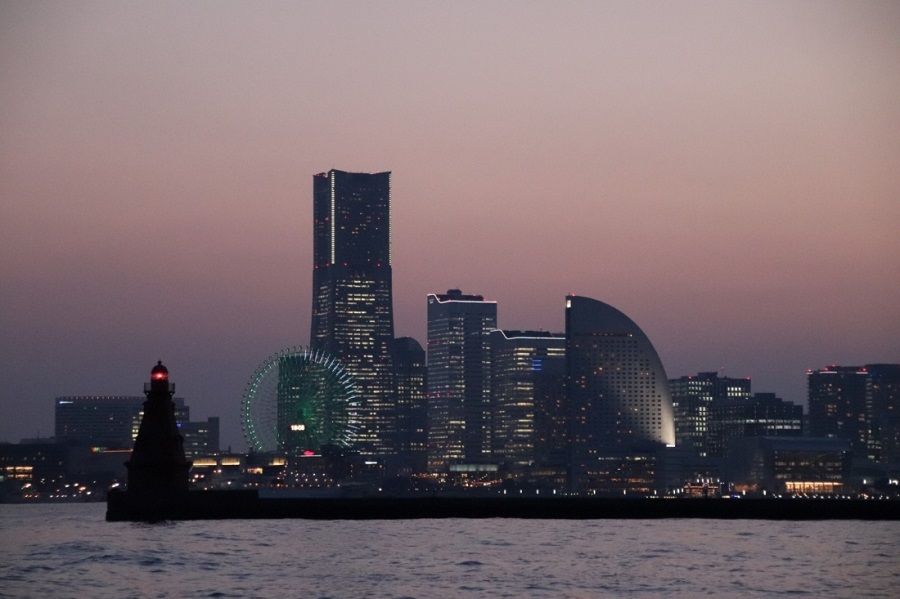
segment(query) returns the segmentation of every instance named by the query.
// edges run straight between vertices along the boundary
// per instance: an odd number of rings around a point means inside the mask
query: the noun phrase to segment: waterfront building
[[[747,399],[751,394],[751,378],[734,378],[719,376],[718,372],[700,372],[695,375],[685,376],[669,380],[673,403],[673,409],[676,439],[676,444],[680,447],[688,446],[692,448],[702,457],[708,456],[708,451],[712,406],[727,399]]]
[[[720,474],[721,460],[712,458],[708,456],[701,456],[695,448],[689,445],[677,445],[673,448],[666,448],[661,457],[656,489],[660,492],[671,493],[683,492],[686,485],[695,485],[717,487],[721,481]]]
[[[111,448],[130,448],[136,438],[144,407],[145,397],[135,396],[98,396],[64,396],[55,398],[55,438],[60,442]],[[189,420],[189,409],[183,398],[173,398],[176,420],[181,425]]]
[[[851,464],[849,443],[841,439],[804,437],[760,437],[737,438],[734,443],[735,451],[730,452],[723,464],[723,475],[732,491],[755,494],[822,495],[834,495],[846,492]]]
[[[55,438],[61,442],[73,442],[86,445],[117,447],[131,447],[136,430],[135,423],[139,421],[145,398],[140,396],[65,396],[55,398]]]
[[[868,375],[866,368],[861,366],[828,366],[819,370],[807,371],[809,420],[811,436],[843,439],[849,442],[855,457],[865,457],[868,453],[868,428],[866,424],[866,387]]]
[[[137,436],[144,409],[145,397],[129,396],[64,396],[55,398],[55,439],[61,443],[94,447],[97,454],[110,450],[131,448]],[[190,421],[190,409],[183,398],[172,398],[177,426],[184,439],[185,451],[188,457],[217,452],[219,448],[219,417],[211,417],[204,421]]]
[[[560,465],[564,455],[566,439],[565,388],[564,384],[565,362],[565,334],[542,331],[518,331],[498,329],[490,332],[491,358],[492,455],[514,474],[522,474],[535,465]]]
[[[803,407],[779,398],[773,393],[754,393],[749,399],[735,398],[722,400],[714,403],[712,408],[708,449],[708,454],[713,457],[722,457],[728,451],[734,439],[741,437],[799,437],[803,435]]]
[[[354,380],[361,401],[360,426],[357,436],[358,449],[364,454],[390,454],[396,451],[396,405],[391,350],[394,334],[392,298],[391,243],[391,172],[367,174],[331,170],[313,177],[314,257],[312,303],[311,348],[338,358]]]
[[[855,458],[865,459],[884,464],[900,464],[900,364],[869,364],[862,366],[829,366],[822,369],[807,372],[810,432],[814,436],[844,439],[850,443]]]
[[[426,354],[420,343],[410,337],[402,337],[394,340],[392,348],[397,407],[397,423],[398,451],[399,455],[406,458],[413,473],[424,473],[427,468],[427,427],[426,378]]]
[[[867,440],[869,458],[879,463],[900,465],[900,364],[872,364],[865,366],[868,373],[866,384]]]
[[[102,498],[106,490],[117,483],[124,483],[127,475],[124,463],[130,454],[131,449],[110,449],[98,446],[58,442],[54,439],[24,440],[17,444],[0,443],[0,503],[4,502],[4,495],[11,501],[46,500],[88,500],[94,498]]]
[[[71,446],[50,440],[34,440],[17,444],[0,443],[0,491],[12,496],[24,494],[26,496],[51,491],[62,484],[68,474],[70,457],[73,450]]]
[[[428,468],[430,472],[447,473],[450,465],[485,462],[489,459],[491,447],[490,384],[490,331],[497,328],[497,303],[485,300],[482,295],[467,295],[455,288],[444,294],[428,294],[427,299],[427,314],[428,330],[427,353],[428,455]]]
[[[205,421],[182,421],[178,423],[180,433],[184,440],[184,448],[187,459],[191,459],[197,456],[215,454],[219,452],[220,426],[219,417],[210,417]]]
[[[608,487],[610,474],[619,470],[618,480],[638,492],[647,486],[646,481],[657,474],[655,460],[646,457],[675,444],[672,400],[665,371],[656,351],[643,331],[626,315],[612,306],[587,297],[569,296],[566,300],[566,338],[567,394],[571,459],[570,488],[575,493],[596,493]]]
[[[261,488],[269,486],[283,486],[286,478],[286,470],[287,458],[285,453],[250,452],[249,454],[240,454],[224,453],[195,456],[192,461],[190,484],[193,489],[204,490],[214,489]]]

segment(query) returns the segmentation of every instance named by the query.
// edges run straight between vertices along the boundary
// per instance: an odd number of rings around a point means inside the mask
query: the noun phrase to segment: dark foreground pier
[[[193,491],[156,497],[132,495],[125,491],[113,490],[109,492],[106,517],[108,521],[204,520],[217,519],[271,519],[364,520],[442,518],[598,519],[645,519],[678,518],[794,520],[900,520],[900,500],[813,499],[773,499],[753,498],[731,499],[650,499],[573,497],[519,498],[493,497],[372,497],[260,498],[256,491]]]

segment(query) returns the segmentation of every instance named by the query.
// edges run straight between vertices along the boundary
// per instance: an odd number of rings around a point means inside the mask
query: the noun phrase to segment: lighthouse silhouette
[[[140,497],[148,501],[188,492],[189,472],[192,462],[186,459],[182,439],[176,422],[172,398],[175,389],[174,384],[170,382],[167,368],[159,361],[153,368],[149,383],[145,383],[144,390],[147,399],[144,403],[143,416],[130,460],[125,464],[128,470],[128,493],[134,498]]]

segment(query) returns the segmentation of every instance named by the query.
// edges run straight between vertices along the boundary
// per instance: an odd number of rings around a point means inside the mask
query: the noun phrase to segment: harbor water
[[[417,597],[786,597],[896,597],[900,582],[900,522],[838,521],[765,521],[676,519],[654,520],[587,520],[454,519],[367,521],[249,520],[197,521],[146,524],[104,521],[105,503],[82,504],[0,505],[0,597]]]

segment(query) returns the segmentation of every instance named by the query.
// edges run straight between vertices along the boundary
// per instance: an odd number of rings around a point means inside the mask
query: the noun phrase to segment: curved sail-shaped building
[[[615,455],[621,456],[664,446],[674,446],[675,440],[672,400],[666,373],[657,353],[650,341],[633,320],[612,306],[587,297],[569,296],[566,300],[567,399],[570,418],[570,439],[573,489],[584,490],[584,481],[595,476],[609,476],[607,467],[602,462],[606,456]]]

